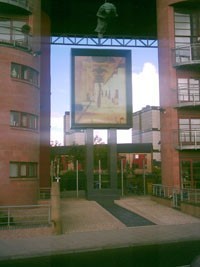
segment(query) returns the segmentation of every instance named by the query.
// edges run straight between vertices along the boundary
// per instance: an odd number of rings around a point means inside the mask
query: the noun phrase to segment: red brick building
[[[200,41],[200,2],[191,0],[186,1],[180,0],[157,0],[157,21],[159,53],[158,56],[159,61],[160,93],[161,119],[161,149],[162,175],[163,185],[185,188],[185,187],[194,188],[200,188],[200,155],[199,151],[200,147]]]
[[[49,154],[50,132],[50,44],[49,40],[50,32],[50,23],[47,15],[41,6],[41,0],[27,1],[5,1],[0,1],[0,68],[1,72],[0,79],[0,121],[1,126],[0,137],[0,205],[27,204],[32,204],[37,203],[39,191],[39,187],[44,187],[49,186]]]

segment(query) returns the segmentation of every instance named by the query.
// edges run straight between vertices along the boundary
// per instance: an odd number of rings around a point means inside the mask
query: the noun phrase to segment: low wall
[[[77,196],[77,191],[73,190],[69,191],[62,191],[60,194],[62,199],[63,198],[76,198]],[[78,197],[81,198],[86,198],[86,194],[84,190],[79,190],[78,193]]]
[[[173,206],[172,203],[172,199],[163,198],[155,196],[151,196],[151,199],[156,202],[160,204],[168,207],[172,207]]]
[[[193,216],[196,217],[200,218],[200,206],[189,204],[191,203],[183,203],[182,201],[181,206],[181,211],[185,213]]]

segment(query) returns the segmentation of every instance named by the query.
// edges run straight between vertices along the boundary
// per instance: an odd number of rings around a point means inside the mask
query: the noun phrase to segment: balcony
[[[199,150],[200,148],[200,130],[179,130],[181,129],[174,131],[173,135],[174,139],[174,144],[176,149],[181,150]]]
[[[197,44],[192,44],[187,46],[183,46],[176,48],[172,49],[172,53],[173,65],[175,67],[200,67],[200,43],[195,43]]]
[[[31,36],[28,34],[24,34],[21,29],[12,27],[1,27],[0,25],[0,46],[5,46],[12,47],[27,51],[31,51],[32,49],[32,36]]]
[[[14,8],[19,11],[20,9],[25,11],[29,13],[32,13],[33,9],[33,0],[0,0],[0,5],[1,9],[6,10],[10,9],[9,8],[8,4],[9,5],[13,7],[11,8]]]
[[[176,107],[178,108],[191,107],[195,107],[200,106],[200,91],[199,84],[197,87],[193,88],[179,88],[178,91],[177,99],[177,103]]]

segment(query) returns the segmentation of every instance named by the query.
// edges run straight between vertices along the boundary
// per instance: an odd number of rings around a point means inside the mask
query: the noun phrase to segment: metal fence
[[[153,190],[152,192],[153,196],[157,196],[158,197],[172,199],[172,203],[173,207],[179,207],[181,202],[185,202],[193,204],[199,204],[200,206],[200,189],[192,189],[188,188],[183,189],[167,186],[166,186],[159,184],[153,184],[152,189]]]
[[[24,205],[20,206],[0,206],[0,229],[21,228],[39,227],[46,226],[50,226],[51,224],[51,206],[49,205]]]
[[[40,200],[47,200],[51,198],[51,188],[47,187],[43,188],[40,188],[39,197]]]

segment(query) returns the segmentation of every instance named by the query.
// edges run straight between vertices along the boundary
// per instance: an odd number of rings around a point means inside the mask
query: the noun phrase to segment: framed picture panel
[[[71,129],[84,129],[88,128],[95,129],[107,129],[111,128],[122,129],[127,129],[132,127],[132,84],[131,61],[131,50],[99,49],[71,49]]]

